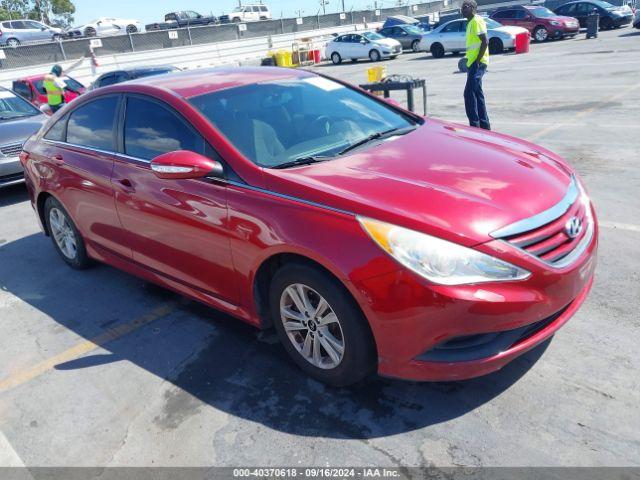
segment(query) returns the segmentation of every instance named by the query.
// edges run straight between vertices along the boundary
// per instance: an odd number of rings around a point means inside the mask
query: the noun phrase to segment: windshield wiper
[[[293,167],[295,166],[308,165],[321,162],[329,159],[334,157],[322,156],[307,156],[305,157],[301,157],[291,161],[287,162],[272,167],[270,168],[277,169],[283,169]]]
[[[390,136],[403,135],[409,133],[418,127],[414,125],[414,126],[399,128],[395,128],[381,132],[374,133],[351,145],[340,151],[338,155],[343,155],[372,141],[386,137]]]

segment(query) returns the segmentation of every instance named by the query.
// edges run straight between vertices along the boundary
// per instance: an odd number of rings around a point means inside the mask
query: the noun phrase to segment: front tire
[[[91,27],[87,27],[85,30],[84,35],[85,33],[85,37],[93,37],[97,36],[97,33],[95,29]]]
[[[136,26],[134,25],[128,25],[126,28],[126,33],[129,34],[133,34],[138,32],[138,30]]]
[[[335,65],[339,65],[342,61],[342,59],[339,53],[337,52],[333,52],[331,55],[331,59],[333,64]]]
[[[489,50],[490,54],[495,54],[502,53],[504,50],[504,45],[501,39],[495,37],[490,39],[489,44]]]
[[[379,62],[381,59],[381,55],[379,51],[375,50],[371,50],[369,53],[369,59],[373,62]]]
[[[20,45],[20,41],[18,39],[12,38],[8,40],[7,41],[7,45],[12,48],[15,48],[19,46]]]
[[[53,197],[50,197],[46,199],[44,210],[47,229],[51,236],[54,247],[64,261],[72,268],[79,270],[88,268],[92,263],[91,259],[88,257],[84,241],[71,218],[60,202]]]
[[[431,53],[434,58],[440,58],[444,57],[445,53],[445,50],[441,43],[434,43],[431,47],[430,49]]]
[[[603,30],[608,30],[612,28],[613,26],[613,24],[610,18],[606,17],[603,17],[600,21],[600,29]]]
[[[543,42],[547,40],[548,38],[548,30],[543,26],[539,26],[534,29],[533,35],[534,39],[538,42]]]
[[[419,47],[420,41],[418,40],[414,40],[411,45],[411,48],[414,53],[418,53],[419,51]]]
[[[376,364],[375,344],[367,322],[349,293],[337,280],[321,270],[303,264],[291,263],[281,268],[273,277],[270,288],[270,303],[272,319],[281,342],[287,352],[298,366],[309,375],[319,381],[334,386],[348,386],[363,379],[375,370]]]

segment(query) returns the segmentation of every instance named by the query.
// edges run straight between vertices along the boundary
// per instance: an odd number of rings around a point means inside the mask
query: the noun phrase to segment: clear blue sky
[[[216,15],[227,13],[239,4],[237,0],[111,0],[104,1],[88,0],[74,0],[76,7],[75,22],[77,26],[100,16],[108,16],[139,19],[145,24],[163,19],[165,13],[177,10],[194,10],[204,14],[212,13]],[[281,12],[286,17],[294,16],[297,10],[303,10],[303,15],[315,15],[320,8],[320,0],[263,0],[271,9],[274,17],[279,17]],[[374,4],[374,0],[344,0],[346,11],[353,9],[361,9]],[[327,13],[341,11],[342,0],[330,0],[326,7]],[[391,7],[396,4],[396,0],[378,0],[378,5]],[[247,0],[242,3],[252,3]]]

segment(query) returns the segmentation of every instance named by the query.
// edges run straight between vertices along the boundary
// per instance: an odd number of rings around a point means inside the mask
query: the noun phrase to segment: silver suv
[[[16,47],[24,43],[48,41],[57,40],[61,38],[61,29],[49,26],[43,23],[32,20],[25,19],[21,20],[16,20],[0,22],[0,46]]]

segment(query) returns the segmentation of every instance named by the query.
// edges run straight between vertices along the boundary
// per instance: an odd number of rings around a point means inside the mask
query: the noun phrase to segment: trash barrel
[[[594,11],[587,16],[586,23],[586,39],[594,38],[598,38],[599,16],[598,11],[594,9]]]
[[[368,68],[367,73],[368,82],[371,83],[380,82],[386,75],[386,66],[376,66]]]
[[[280,67],[284,67],[287,66],[286,63],[286,51],[282,50],[280,50],[276,52],[275,57],[276,61],[276,65]]]
[[[294,65],[293,60],[293,54],[291,51],[287,50],[286,52],[285,50],[285,65],[283,65],[287,67],[291,67]]]
[[[312,51],[313,59],[314,63],[318,64],[319,63],[321,62],[321,53],[320,49],[315,49],[313,50]]]
[[[517,54],[528,53],[530,45],[530,34],[527,30],[527,32],[523,32],[516,35],[515,42],[515,53]]]

